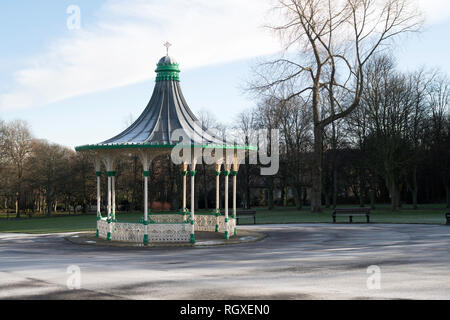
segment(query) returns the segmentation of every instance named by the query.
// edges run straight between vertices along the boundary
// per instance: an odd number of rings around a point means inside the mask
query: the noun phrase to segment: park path
[[[123,248],[73,244],[64,238],[68,234],[44,235],[29,235],[0,233],[0,299],[219,299],[446,299],[450,299],[450,227],[434,225],[344,224],[295,224],[291,225],[274,225],[244,226],[240,228],[261,231],[268,234],[267,238],[258,242],[224,246],[181,248]],[[80,269],[81,290],[68,290],[67,282],[71,274],[67,273],[69,265]],[[380,270],[380,289],[368,288],[367,283],[372,274],[367,274],[369,266],[378,266],[374,270]]]

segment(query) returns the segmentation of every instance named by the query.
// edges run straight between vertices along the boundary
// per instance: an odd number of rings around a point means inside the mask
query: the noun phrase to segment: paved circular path
[[[450,227],[433,225],[386,225],[382,224],[358,225],[304,224],[300,225],[270,225],[240,228],[266,233],[268,237],[258,242],[222,246],[145,249],[78,245],[65,240],[67,234],[49,235],[25,235],[0,233],[0,299],[78,299],[297,299],[450,299]],[[81,290],[71,290],[67,289],[67,281],[71,279],[67,268],[73,265],[78,266],[81,273]],[[369,289],[367,283],[372,274],[367,273],[368,267],[375,265],[380,269],[380,289]]]
[[[232,245],[240,243],[246,243],[259,241],[268,236],[265,233],[241,229],[238,236],[234,236],[227,240],[224,239],[224,233],[208,232],[196,232],[195,236],[196,240],[195,244],[188,243],[151,243],[147,245],[140,243],[134,243],[114,241],[109,241],[96,237],[95,232],[86,232],[66,235],[65,239],[73,243],[78,244],[96,246],[121,247],[149,249],[152,249],[156,247],[190,247],[209,246]]]

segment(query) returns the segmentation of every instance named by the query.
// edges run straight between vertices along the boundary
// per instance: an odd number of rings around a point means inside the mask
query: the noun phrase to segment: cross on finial
[[[169,48],[173,45],[171,43],[167,42],[163,45],[166,47],[166,54],[168,57]]]

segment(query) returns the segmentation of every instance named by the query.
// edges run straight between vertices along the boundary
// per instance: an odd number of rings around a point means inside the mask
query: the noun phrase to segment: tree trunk
[[[133,211],[138,210],[137,191],[137,157],[136,155],[133,159],[133,180],[132,199],[132,205],[131,203],[132,209]]]
[[[450,186],[447,185],[445,189],[446,189],[446,194],[447,206],[445,207],[450,208]]]
[[[250,209],[251,208],[250,197],[250,192],[249,169],[249,165],[247,164],[245,164],[245,178],[246,184],[245,182],[246,194],[246,209]]]
[[[18,186],[17,192],[16,195],[16,218],[19,219],[20,217],[20,210],[21,192],[21,175],[19,172],[18,179],[19,181],[17,186]]]
[[[268,194],[267,198],[268,210],[272,210],[274,207],[274,200],[273,196],[274,190],[273,181],[273,177],[269,177],[267,178],[269,182],[268,187],[267,194]]]
[[[411,193],[413,209],[416,210],[418,209],[418,192],[417,173],[417,168],[415,165],[412,169],[412,177],[411,185],[408,180],[407,183],[407,188]]]
[[[203,191],[204,207],[206,209],[208,209],[208,199],[207,182],[207,178],[206,173],[207,175],[206,164],[204,163],[202,164],[203,170],[203,185],[202,187]]]
[[[17,196],[16,199],[15,206],[16,214],[16,218],[19,219],[20,219],[20,215],[19,202],[19,196]]]
[[[365,180],[363,176],[363,170],[360,170],[359,181],[360,188],[359,193],[359,199],[360,207],[364,207],[365,205],[364,200]]]
[[[338,194],[337,185],[337,146],[336,127],[335,122],[332,122],[332,149],[333,147],[332,154],[332,178],[333,182],[332,195],[332,201],[333,209],[335,209],[337,205],[337,192]],[[334,113],[334,108],[333,110],[333,115]]]
[[[374,188],[371,188],[370,193],[370,206],[373,211],[375,208],[375,192]]]
[[[52,203],[50,197],[51,196],[47,194],[46,200],[47,202],[47,215],[50,216],[51,216],[52,212]]]
[[[370,205],[372,210],[376,209],[375,208],[375,198],[376,193],[375,186],[375,179],[373,175],[372,174],[370,185]]]
[[[415,187],[412,192],[413,209],[416,210],[418,209],[418,191],[417,187]]]
[[[322,130],[322,126],[316,124],[314,128],[314,150],[312,170],[312,179],[311,202],[311,211],[317,213],[322,211],[322,168],[323,146],[322,139],[323,141]]]
[[[281,197],[283,205],[283,207],[287,207],[287,187],[285,186],[284,185],[281,189],[282,193],[282,197]]]
[[[333,209],[335,209],[337,205],[338,186],[338,178],[337,170],[336,159],[334,159],[333,168],[333,196],[332,201]]]
[[[87,213],[87,204],[89,200],[88,201],[87,183],[87,170],[84,164],[83,163],[81,175],[82,179],[83,191],[83,213]]]
[[[194,203],[194,210],[197,211],[198,211],[199,207],[199,185],[196,180],[196,183],[195,183],[193,192],[195,192]]]
[[[392,180],[390,189],[391,197],[391,205],[392,211],[398,211],[399,208],[400,196],[399,192],[398,187],[395,182],[393,178]]]
[[[143,205],[147,205],[150,209],[150,212],[153,208],[154,196],[154,191],[155,171],[155,164],[154,166],[155,161],[151,161],[151,168],[150,175],[148,179],[149,183],[148,184],[148,199],[149,203]],[[142,206],[142,210],[143,208],[145,206]],[[144,203],[144,200],[141,202]]]
[[[297,210],[301,210],[303,205],[302,200],[302,187],[294,186],[292,188],[294,195],[294,199],[296,207]]]
[[[170,161],[169,157],[168,160],[170,171],[170,190],[171,194],[170,199],[170,205],[172,210],[178,210],[179,208],[179,203],[178,194],[179,196],[178,188],[178,184],[177,182],[180,175],[178,169],[177,171],[177,166]]]
[[[8,199],[9,198],[5,197],[4,202],[4,206],[7,217],[7,220],[9,220],[9,216],[8,203]]]
[[[327,209],[330,208],[331,200],[331,195],[329,191],[326,191],[325,194],[325,206]]]

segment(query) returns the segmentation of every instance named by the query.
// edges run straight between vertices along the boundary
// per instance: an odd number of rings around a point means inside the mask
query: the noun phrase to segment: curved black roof
[[[152,96],[146,108],[138,119],[128,128],[118,135],[101,143],[102,144],[144,144],[171,145],[180,143],[179,136],[171,136],[175,129],[181,129],[189,140],[182,143],[207,144],[223,144],[223,140],[213,137],[206,129],[202,127],[199,121],[190,109],[181,91],[180,82],[173,80],[157,81]]]
[[[131,126],[121,133],[112,138],[97,144],[78,147],[75,149],[79,151],[93,149],[108,149],[134,147],[150,147],[154,146],[163,147],[169,147],[174,146],[180,143],[184,145],[192,145],[206,147],[216,147],[220,146],[247,149],[253,149],[249,147],[231,145],[227,146],[223,140],[215,136],[205,128],[201,124],[189,107],[184,97],[180,86],[179,75],[180,71],[178,65],[174,59],[169,56],[162,57],[157,65],[156,73],[157,72],[156,82],[152,96],[147,106],[141,115]]]

